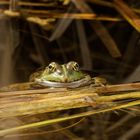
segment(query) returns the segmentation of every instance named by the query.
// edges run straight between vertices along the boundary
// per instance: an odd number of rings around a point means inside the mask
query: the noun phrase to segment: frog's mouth
[[[43,86],[50,87],[63,87],[70,88],[74,88],[82,86],[89,85],[91,82],[91,77],[90,76],[86,76],[85,78],[75,81],[71,82],[63,83],[58,82],[48,81],[40,79],[36,79],[36,82],[41,85]]]

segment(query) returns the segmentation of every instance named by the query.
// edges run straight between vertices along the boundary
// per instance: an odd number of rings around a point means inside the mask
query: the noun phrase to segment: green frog
[[[42,86],[49,87],[59,87],[74,88],[83,86],[91,84],[92,80],[92,79],[89,75],[85,73],[80,70],[79,71],[79,66],[77,62],[73,61],[71,61],[69,62],[61,65],[55,62],[51,62],[43,71],[36,72],[31,75],[30,77],[30,81],[40,85]]]
[[[71,88],[75,88],[92,84],[92,86],[102,86],[106,85],[106,81],[105,79],[100,77],[96,77],[92,78],[91,76],[84,72],[79,69],[79,67],[78,63],[74,61],[70,61],[70,62],[61,65],[55,62],[51,62],[43,71],[39,71],[34,73],[30,76],[30,81],[42,86],[47,87],[62,87]]]
[[[38,71],[30,75],[29,82],[25,83],[21,83],[15,84],[8,86],[0,88],[0,91],[4,91],[19,90],[23,90],[34,89],[50,87],[54,87],[59,88],[57,87],[66,88],[76,88],[85,86],[89,85],[93,87],[103,86],[106,85],[106,81],[104,78],[98,77],[92,77],[86,73],[80,70],[79,67],[78,63],[74,61],[70,61],[70,62],[61,65],[55,62],[51,62],[45,69],[41,70]]]

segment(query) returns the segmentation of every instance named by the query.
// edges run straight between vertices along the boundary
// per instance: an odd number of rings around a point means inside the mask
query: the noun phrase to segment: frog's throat
[[[63,87],[70,88],[74,88],[87,85],[91,84],[92,81],[90,76],[87,75],[85,78],[75,81],[67,83],[63,83],[57,82],[48,81],[44,80],[44,81],[40,79],[36,79],[36,82],[41,85],[43,86],[50,87]]]

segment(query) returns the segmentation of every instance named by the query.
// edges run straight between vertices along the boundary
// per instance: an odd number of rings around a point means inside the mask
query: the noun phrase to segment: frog
[[[30,77],[30,82],[35,82],[35,83],[44,87],[59,87],[74,88],[88,85],[92,83],[92,79],[91,76],[84,72],[80,70],[79,65],[78,63],[74,61],[71,61],[67,63],[61,65],[56,62],[51,62],[44,70],[37,72],[33,73]]]
[[[56,62],[51,62],[45,69],[34,73],[30,76],[30,80],[28,81],[36,83],[38,85],[45,87],[53,87],[57,88],[60,87],[71,88],[75,88],[85,86],[92,84],[92,86],[103,86],[106,84],[106,80],[104,78],[98,77],[92,77],[88,74],[83,71],[81,71],[78,63],[74,61],[70,61],[70,62],[64,64],[60,64]]]
[[[70,61],[70,62],[62,64],[58,64],[57,62],[52,62],[48,64],[45,68],[37,70],[37,71],[31,74],[29,78],[29,82],[25,83],[21,83],[15,84],[0,88],[0,91],[7,91],[24,90],[36,89],[45,88],[77,88],[86,86],[95,87],[105,86],[107,82],[106,79],[105,79],[101,77],[92,77],[87,73],[83,71],[81,71],[78,63],[74,61]]]

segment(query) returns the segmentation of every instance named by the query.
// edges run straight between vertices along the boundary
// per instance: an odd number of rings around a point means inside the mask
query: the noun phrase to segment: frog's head
[[[61,65],[55,62],[51,62],[45,69],[39,77],[38,79],[42,81],[60,82],[61,83],[68,83],[81,80],[81,79],[85,78],[86,74],[79,70],[79,66],[77,62],[71,61],[66,64]]]

